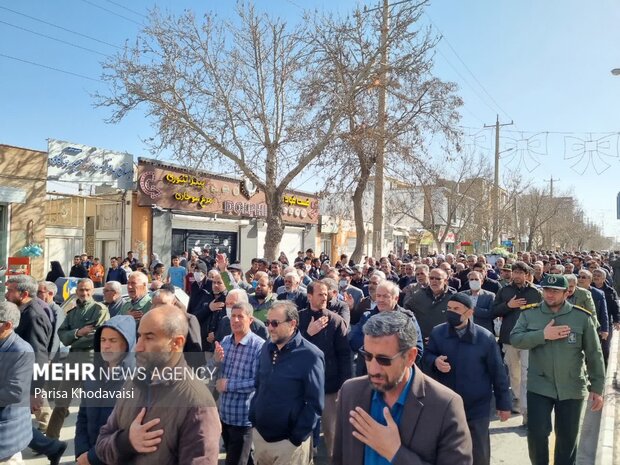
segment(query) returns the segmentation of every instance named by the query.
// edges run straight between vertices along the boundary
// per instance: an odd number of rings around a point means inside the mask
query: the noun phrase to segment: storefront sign
[[[194,196],[186,192],[175,192],[174,195],[175,200],[182,201],[186,201],[189,203],[195,204],[199,208],[204,208],[205,205],[209,205],[215,203],[215,198],[211,197],[206,197],[203,195],[198,196]]]
[[[143,206],[152,206],[183,211],[197,211],[221,214],[244,218],[267,217],[267,205],[264,193],[247,181],[215,177],[206,173],[194,172],[184,172],[179,168],[171,167],[141,159],[138,168],[138,205]],[[287,222],[293,223],[314,224],[318,223],[319,211],[318,199],[304,194],[287,192],[283,197],[281,212],[282,218]]]
[[[48,139],[48,179],[79,183],[109,184],[114,187],[122,189],[131,189],[133,178],[133,155],[114,152],[109,150],[52,139]]]
[[[246,202],[242,202],[224,201],[224,213],[229,214],[233,214],[238,216],[249,217],[267,217],[267,207],[266,203],[258,204]]]

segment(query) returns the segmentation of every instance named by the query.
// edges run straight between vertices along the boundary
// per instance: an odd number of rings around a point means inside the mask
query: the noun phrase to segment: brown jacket
[[[410,392],[406,400],[400,423],[399,429],[402,445],[391,463],[395,465],[472,465],[472,444],[462,401],[459,395],[427,376],[414,367],[415,373]],[[363,465],[365,445],[353,437],[351,424],[349,420],[349,412],[359,405],[366,411],[370,412],[372,389],[367,377],[359,377],[347,381],[342,387],[338,398],[333,465]]]
[[[112,413],[100,431],[96,446],[97,455],[108,465],[217,465],[221,430],[218,412],[211,394],[202,380],[186,378],[182,381],[151,384],[137,380],[126,382],[123,391],[133,391],[133,398],[118,399]],[[158,417],[161,422],[150,430],[164,429],[162,441],[154,453],[137,453],[129,441],[129,427],[143,406],[147,409],[143,424]],[[175,368],[188,368],[185,362],[182,358]]]

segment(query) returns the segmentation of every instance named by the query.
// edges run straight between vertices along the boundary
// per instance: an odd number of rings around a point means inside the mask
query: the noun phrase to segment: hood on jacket
[[[110,328],[119,332],[124,337],[128,347],[127,352],[134,352],[136,343],[136,324],[134,318],[128,315],[117,315],[108,320],[96,330],[94,338],[94,349],[96,353],[101,352],[101,345],[100,341],[103,328]]]

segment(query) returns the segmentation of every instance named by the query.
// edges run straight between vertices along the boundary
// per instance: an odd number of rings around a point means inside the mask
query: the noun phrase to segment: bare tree
[[[545,233],[543,228],[556,218],[563,202],[560,198],[552,197],[543,189],[532,187],[521,198],[519,204],[520,205],[519,212],[525,224],[525,229],[527,237],[527,249],[531,250],[542,247]]]
[[[488,184],[491,174],[490,165],[483,157],[462,153],[458,157],[453,159],[451,163],[445,163],[445,158],[420,164],[409,171],[401,171],[402,187],[393,192],[388,205],[388,215],[398,222],[406,218],[412,219],[431,234],[441,250],[447,237],[452,232],[457,238],[465,231],[471,231],[477,214],[490,206],[480,199],[485,191],[485,184]]]
[[[237,21],[222,21],[210,12],[199,20],[189,11],[178,17],[152,11],[148,25],[132,45],[105,63],[103,77],[110,85],[109,93],[95,95],[96,104],[113,110],[109,122],[117,122],[139,107],[144,107],[157,135],[149,140],[153,151],[170,150],[176,160],[191,167],[216,168],[218,172],[236,168],[265,193],[267,205],[267,232],[264,247],[265,257],[274,259],[284,230],[281,208],[283,194],[292,181],[318,157],[333,138],[352,99],[360,90],[367,88],[375,72],[378,51],[370,52],[364,61],[350,61],[346,80],[342,78],[335,53],[342,53],[335,44],[326,40],[336,36],[334,31],[325,33],[315,17],[306,16],[298,25],[290,26],[279,19],[256,13],[253,7],[239,3]]]
[[[497,226],[499,231],[513,237],[517,240],[523,233],[523,223],[519,214],[519,200],[531,185],[531,181],[522,177],[522,173],[517,170],[508,170],[502,177],[499,193],[499,201],[497,213]],[[482,183],[476,196],[481,206],[476,213],[473,231],[471,237],[478,238],[492,246],[493,229],[495,224],[494,217],[492,180],[488,178],[487,182]]]
[[[455,128],[459,118],[457,110],[463,101],[456,95],[456,84],[441,81],[432,75],[434,48],[439,40],[430,29],[419,27],[419,20],[427,1],[393,6],[389,12],[389,29],[387,35],[387,48],[390,52],[387,67],[388,78],[384,83],[379,72],[365,90],[356,94],[354,99],[350,101],[337,138],[319,161],[320,171],[330,173],[326,181],[326,194],[334,193],[341,199],[351,198],[356,231],[356,246],[351,258],[357,262],[362,256],[366,239],[364,198],[375,168],[378,141],[381,136],[385,138],[387,166],[401,163],[411,166],[424,157],[431,137],[439,133],[445,141],[456,146],[460,134]],[[338,30],[338,37],[331,41],[338,44],[338,64],[343,87],[349,87],[356,74],[355,68],[376,59],[376,51],[380,49],[381,12],[370,13],[358,10]],[[377,110],[378,89],[384,85],[388,95],[386,132],[380,131]]]

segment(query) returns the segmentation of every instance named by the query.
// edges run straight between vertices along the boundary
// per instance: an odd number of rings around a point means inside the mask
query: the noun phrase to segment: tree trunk
[[[269,261],[274,261],[279,254],[278,250],[284,231],[284,225],[281,214],[281,194],[278,189],[271,192],[265,192],[267,207],[267,216],[266,220],[267,226],[264,248],[264,258]]]
[[[532,249],[533,239],[534,233],[535,232],[531,231],[528,233],[527,250],[527,251],[531,251]]]
[[[363,256],[366,238],[364,223],[363,205],[362,201],[363,195],[366,189],[369,175],[369,171],[362,167],[360,179],[357,185],[352,198],[353,202],[356,234],[356,243],[354,251],[352,254],[351,259],[354,263],[360,263]]]

